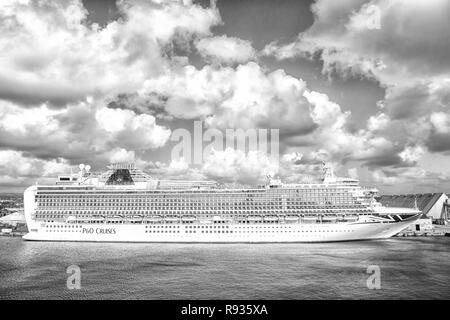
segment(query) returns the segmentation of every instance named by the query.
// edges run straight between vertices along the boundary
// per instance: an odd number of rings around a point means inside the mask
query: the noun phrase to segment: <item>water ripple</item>
[[[78,243],[26,242],[18,238],[0,238],[0,299],[446,299],[450,297],[450,238],[393,238],[389,240],[318,244],[176,244]],[[78,265],[81,270],[81,290],[68,290],[66,286],[67,277],[66,268],[71,265]],[[366,272],[369,265],[378,265],[381,270],[381,290],[368,290],[366,283],[369,276]]]

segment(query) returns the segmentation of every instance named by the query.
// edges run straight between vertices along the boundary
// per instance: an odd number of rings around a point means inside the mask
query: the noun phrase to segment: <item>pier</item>
[[[420,236],[439,236],[450,235],[449,215],[450,211],[450,199],[448,195],[444,193],[426,193],[424,194],[387,195],[380,196],[376,199],[385,206],[388,207],[394,207],[415,208],[422,211],[423,216],[413,225],[396,235],[397,237]]]

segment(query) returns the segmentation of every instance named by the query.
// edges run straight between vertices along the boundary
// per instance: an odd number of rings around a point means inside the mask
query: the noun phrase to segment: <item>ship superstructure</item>
[[[357,179],[335,177],[331,167],[324,165],[324,175],[322,183],[300,184],[285,184],[269,176],[266,185],[252,188],[226,188],[213,181],[157,180],[135,167],[134,163],[112,164],[104,173],[90,172],[90,166],[81,165],[78,174],[60,175],[55,185],[33,185],[24,192],[25,215],[29,231],[24,240],[72,241],[172,242],[310,242],[376,239],[392,237],[420,217],[420,211],[409,209],[398,209],[394,212],[375,201],[376,189],[361,188]]]

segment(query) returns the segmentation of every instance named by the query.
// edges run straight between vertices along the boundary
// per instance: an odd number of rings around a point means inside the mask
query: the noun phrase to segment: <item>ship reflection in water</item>
[[[441,299],[448,298],[450,293],[450,254],[449,250],[450,238],[446,237],[430,238],[394,238],[383,240],[336,243],[296,244],[172,244],[27,242],[17,238],[0,238],[0,299],[230,299]],[[77,265],[81,270],[81,290],[67,290],[67,267]],[[371,276],[365,272],[370,265],[379,265],[381,272],[381,290],[368,290],[366,281]]]

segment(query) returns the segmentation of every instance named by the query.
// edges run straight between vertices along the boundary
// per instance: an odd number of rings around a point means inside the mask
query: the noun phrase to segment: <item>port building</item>
[[[450,196],[444,193],[425,193],[421,194],[388,195],[382,195],[376,198],[381,204],[387,207],[418,208],[424,215],[417,221],[415,225],[410,226],[411,231],[427,231],[433,229],[432,224],[440,224],[438,225],[448,224],[450,219]]]

